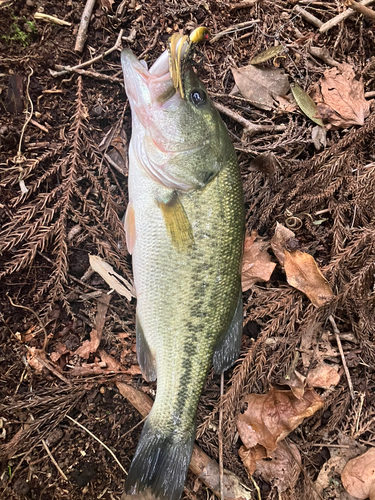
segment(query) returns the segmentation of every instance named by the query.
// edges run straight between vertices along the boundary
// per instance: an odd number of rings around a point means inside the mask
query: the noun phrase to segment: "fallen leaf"
[[[332,386],[336,386],[340,380],[340,376],[338,372],[338,365],[332,366],[324,362],[320,362],[317,367],[309,371],[306,380],[307,384],[311,387],[319,388],[328,389]]]
[[[305,293],[307,296],[316,307],[320,307],[328,303],[333,299],[334,295],[329,284],[319,269],[313,257],[306,253],[297,250],[293,252],[285,251],[285,260],[284,265],[287,281],[290,285]]]
[[[118,361],[110,355],[103,350],[99,350],[99,354],[102,360],[106,365],[108,369],[112,371],[117,372],[125,371],[125,367]]]
[[[312,139],[314,146],[317,151],[320,151],[320,149],[325,148],[327,144],[326,136],[327,134],[326,129],[318,125],[312,129]],[[314,223],[316,224],[316,220]]]
[[[232,67],[232,72],[238,89],[242,96],[255,106],[264,110],[271,110],[277,107],[274,97],[279,95],[283,96],[287,94],[290,89],[289,81],[283,70],[272,68],[259,68],[252,65],[248,65],[237,69]]]
[[[256,241],[257,237],[257,232],[253,230],[251,236],[246,236],[245,240],[243,261],[242,268],[242,290],[245,291],[251,288],[256,282],[269,280],[276,265],[275,263],[271,262],[271,256],[268,254],[267,249],[269,247],[269,243],[261,240]]]
[[[305,391],[306,381],[306,377],[301,374],[295,369],[291,374],[287,376],[282,380],[281,384],[284,385],[284,384],[289,386],[294,396],[298,399],[302,399]]]
[[[292,242],[293,247],[297,241],[295,237],[295,233],[281,224],[277,222],[275,231],[274,235],[271,240],[271,247],[276,257],[281,265],[284,266],[285,256],[285,252],[287,248],[290,248]]]
[[[294,83],[291,87],[293,96],[296,102],[305,115],[313,121],[322,127],[323,127],[323,122],[316,104],[312,98],[300,87]]]
[[[271,240],[271,246],[275,255],[285,270],[287,281],[290,285],[305,293],[315,306],[319,307],[330,302],[334,296],[331,287],[320,271],[313,257],[309,254],[298,250],[299,243],[293,232],[281,224],[277,223],[274,235]]]
[[[243,464],[247,470],[250,475],[253,475],[257,467],[257,461],[267,457],[267,452],[265,448],[261,445],[257,445],[249,449],[248,450],[245,446],[241,446],[238,452]]]
[[[361,445],[354,440],[345,435],[339,430],[337,439],[339,447],[337,448],[329,448],[330,457],[326,463],[324,463],[314,484],[316,490],[319,495],[322,495],[324,489],[329,487],[333,479],[340,475],[348,461],[349,460],[361,454],[366,448],[365,446]]]
[[[116,272],[114,270],[112,266],[99,257],[93,255],[89,255],[89,259],[92,269],[100,275],[112,289],[116,291],[121,295],[126,297],[130,302],[133,296],[135,298],[134,290],[130,283]]]
[[[358,498],[363,500],[367,498],[371,500],[375,500],[375,448],[370,448],[367,452],[360,456],[349,461],[346,465],[341,475],[341,479],[344,486],[348,493]]]
[[[306,389],[302,399],[296,398],[291,391],[280,390],[272,387],[268,393],[263,395],[255,394],[250,394],[244,399],[244,403],[248,405],[245,412],[238,415],[237,420],[237,428],[240,436],[243,443],[248,449],[258,444],[264,446],[268,454],[272,453],[277,447],[277,443],[283,439],[291,432],[302,423],[305,418],[311,416],[324,405],[324,401],[320,397],[313,389]]]
[[[100,344],[102,333],[106,319],[106,315],[111,297],[110,295],[103,293],[101,297],[98,298],[97,305],[97,313],[95,319],[95,328],[92,329],[90,333],[90,340],[84,341],[82,345],[74,353],[78,355],[87,360],[91,353],[95,352],[98,348]]]
[[[90,340],[87,340],[82,343],[82,345],[73,353],[85,359],[88,359],[91,353],[95,352],[98,348],[100,343],[101,338],[101,334],[95,329],[92,329],[90,333]]]
[[[274,98],[277,100],[278,104],[278,112],[281,113],[292,113],[296,111],[297,110],[297,106],[293,97],[292,98],[292,94],[289,94],[285,96],[279,96],[275,95]]]
[[[38,349],[34,347],[30,347],[27,352],[26,357],[28,365],[32,368],[37,372],[41,372],[44,367],[44,366],[37,358],[41,351]]]
[[[70,351],[71,350],[67,349],[66,345],[58,341],[55,347],[55,351],[50,354],[50,359],[52,362],[56,362],[65,354],[70,353]]]
[[[353,69],[348,63],[343,63],[338,66],[325,71],[318,85],[313,91],[312,96],[317,103],[318,109],[322,117],[324,122],[329,124],[333,129],[342,128],[346,128],[352,125],[363,125],[365,119],[370,115],[370,106],[372,101],[366,101],[364,94],[364,87],[362,79],[356,81]]]
[[[297,447],[294,443],[279,442],[276,449],[266,460],[258,460],[256,463],[256,469],[264,480],[276,486],[279,493],[283,493],[289,488],[294,488],[299,476],[301,469],[301,457]]]
[[[256,56],[249,61],[249,64],[256,65],[267,61],[272,58],[277,56],[282,50],[283,52],[283,48],[282,44],[277,46],[273,46],[267,49]]]

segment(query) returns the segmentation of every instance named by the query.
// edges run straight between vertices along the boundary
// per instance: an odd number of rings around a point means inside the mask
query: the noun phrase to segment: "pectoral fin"
[[[240,289],[240,294],[238,300],[236,309],[231,323],[224,337],[216,348],[213,357],[213,364],[215,373],[219,374],[228,369],[235,362],[239,355],[241,344],[243,325],[243,311],[242,292]]]
[[[126,241],[129,254],[132,254],[136,238],[135,221],[135,217],[134,210],[132,202],[129,202],[126,211],[124,224],[126,236]]]
[[[194,242],[193,231],[190,223],[183,206],[176,194],[168,203],[159,202],[158,204],[162,212],[167,231],[171,239],[173,246],[179,251],[185,251],[191,247]]]
[[[136,316],[136,340],[137,356],[138,360],[142,373],[142,374],[146,381],[155,381],[157,377],[156,372],[156,363],[155,359],[147,342],[140,322],[138,316]]]

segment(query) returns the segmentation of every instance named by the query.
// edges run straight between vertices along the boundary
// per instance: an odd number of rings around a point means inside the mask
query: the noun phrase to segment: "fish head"
[[[169,54],[166,50],[149,69],[144,61],[139,61],[131,50],[123,50],[122,55],[122,64],[126,91],[132,112],[133,129],[130,153],[136,156],[137,162],[158,182],[169,188],[185,191],[204,188],[218,173],[233,149],[225,127],[203,84],[199,79],[191,66],[184,66],[181,75],[183,91],[182,95],[175,88],[169,69]]]

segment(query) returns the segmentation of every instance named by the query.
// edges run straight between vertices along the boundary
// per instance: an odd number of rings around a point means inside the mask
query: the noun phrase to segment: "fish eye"
[[[200,89],[194,89],[190,94],[190,99],[193,104],[198,106],[199,105],[204,104],[206,101],[206,96],[205,92]]]

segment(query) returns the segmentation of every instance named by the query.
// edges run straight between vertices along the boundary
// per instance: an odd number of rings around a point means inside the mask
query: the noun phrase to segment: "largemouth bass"
[[[191,457],[196,428],[196,411],[204,382],[211,365],[218,374],[232,365],[238,356],[241,342],[243,316],[240,272],[244,234],[244,205],[241,179],[234,149],[223,121],[211,101],[204,86],[189,65],[182,69],[183,92],[176,91],[169,70],[169,56],[166,50],[150,69],[129,50],[123,50],[122,63],[126,90],[132,113],[132,135],[129,148],[129,202],[125,218],[127,244],[133,260],[134,281],[137,299],[136,326],[137,356],[144,378],[149,381],[157,380],[157,393],[153,407],[146,421],[126,480],[125,491],[129,495],[142,493],[166,500],[178,500],[181,496]]]

